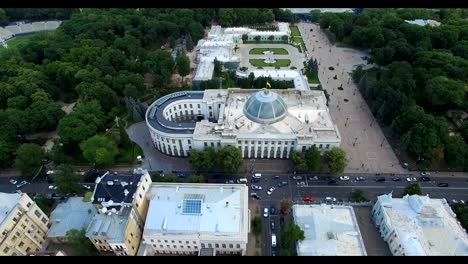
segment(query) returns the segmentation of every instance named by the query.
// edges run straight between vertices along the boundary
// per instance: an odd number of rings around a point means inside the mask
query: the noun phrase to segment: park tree
[[[307,172],[308,167],[306,166],[309,164],[307,164],[303,153],[293,151],[293,152],[290,153],[289,158],[293,163],[294,165],[295,171],[299,173],[303,173]]]
[[[459,81],[452,80],[442,76],[438,76],[429,80],[426,85],[426,93],[428,101],[431,105],[440,107],[449,108],[452,106],[460,106],[463,104],[465,96],[466,85]]]
[[[237,173],[242,165],[243,163],[242,154],[240,150],[233,146],[229,145],[224,147],[220,150],[220,155],[219,155],[221,158],[223,171],[227,173]]]
[[[258,215],[251,220],[252,230],[254,234],[254,235],[258,237],[262,232],[263,230],[262,224],[263,222],[262,220]]]
[[[23,175],[34,175],[43,164],[43,160],[45,156],[44,150],[37,144],[27,143],[28,144],[23,144],[18,148],[16,152],[15,167],[20,170]]]
[[[351,192],[351,196],[350,200],[353,202],[365,202],[369,200],[365,197],[364,192],[362,189],[356,189]]]
[[[280,210],[283,215],[288,215],[290,214],[292,205],[290,200],[286,199],[282,199],[280,202]]]
[[[54,184],[57,188],[57,193],[62,195],[69,194],[78,194],[82,193],[82,189],[79,183],[83,180],[83,177],[74,171],[70,166],[65,164],[60,164],[62,165],[57,166],[55,174],[52,177]]]
[[[293,221],[289,221],[286,227],[287,228],[282,228],[281,233],[281,244],[282,248],[287,249],[293,250],[295,245],[297,241],[303,241],[305,238],[304,231]]]
[[[64,150],[63,144],[60,140],[56,139],[52,148],[47,154],[49,158],[49,159],[53,161],[55,165],[58,165],[71,162],[71,158],[65,153],[65,148]]]
[[[459,134],[454,136],[448,137],[447,141],[445,145],[445,155],[447,163],[451,168],[463,168],[468,165],[466,162],[468,162],[468,146],[464,140]]]
[[[417,105],[412,105],[408,109],[399,115],[394,119],[392,123],[392,127],[396,133],[404,133],[410,129],[413,125],[417,123],[421,123],[426,124],[432,122],[433,118],[425,113],[423,108]]]
[[[229,27],[233,26],[237,19],[237,15],[234,8],[220,8],[218,12],[218,23],[223,27]]]
[[[80,115],[71,113],[60,120],[58,127],[58,133],[62,141],[65,146],[71,148],[91,136],[96,134],[97,130],[96,124],[90,123],[80,118]]]
[[[109,165],[113,163],[116,155],[118,154],[118,148],[113,140],[105,136],[96,135],[80,143],[80,147],[86,160],[93,164],[100,165]]]
[[[196,42],[204,37],[205,31],[202,25],[198,22],[190,22],[188,29],[189,27],[190,36],[192,36],[195,42]]]
[[[119,120],[119,146],[120,146],[125,149],[128,148],[130,148],[132,146],[132,142],[129,137],[127,132],[126,132],[124,124]]]
[[[193,49],[194,44],[192,38],[190,34],[187,34],[186,39],[186,47],[187,51],[191,52]]]
[[[12,154],[13,147],[10,143],[3,139],[0,139],[0,168],[5,168],[10,166],[12,162]]]
[[[86,237],[86,230],[84,229],[80,230],[72,229],[66,232],[67,239],[67,242],[73,249],[77,256],[90,256],[97,255],[97,252],[93,244],[90,239]]]
[[[114,106],[118,105],[118,98],[115,92],[102,82],[89,83],[87,82],[82,82],[75,88],[80,96],[84,101],[96,100],[100,105],[104,111],[108,111]]]
[[[180,76],[182,76],[182,83],[183,81],[184,83],[183,78],[189,74],[190,74],[190,61],[188,57],[184,54],[179,54],[176,58],[176,64],[177,70]]]
[[[422,195],[422,189],[419,183],[414,183],[416,184],[411,184],[404,188],[403,196],[408,195],[414,195],[414,194],[418,195]]]
[[[328,150],[327,157],[328,165],[331,173],[335,175],[343,173],[343,172],[346,167],[348,163],[348,158],[347,160],[345,151],[340,148],[336,147],[333,147],[329,152]]]
[[[311,171],[319,171],[320,167],[321,158],[320,153],[314,144],[313,146],[307,149],[304,154],[304,158],[307,165],[308,170]]]
[[[187,181],[190,183],[206,183],[206,178],[204,176],[200,175],[192,175],[188,177]]]
[[[189,161],[193,169],[198,172],[199,171],[203,171],[204,168],[202,167],[203,165],[203,152],[196,149],[194,149],[190,151]]]
[[[156,50],[154,53],[150,54],[148,59],[145,63],[146,66],[153,75],[154,79],[154,85],[157,87],[165,87],[169,86],[171,82],[171,78],[175,65],[171,55],[168,51],[162,50]]]

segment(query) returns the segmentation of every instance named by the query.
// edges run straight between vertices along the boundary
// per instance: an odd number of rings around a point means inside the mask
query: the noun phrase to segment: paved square
[[[298,26],[308,51],[308,59],[315,58],[319,63],[319,78],[323,87],[327,90],[330,95],[329,109],[333,120],[338,127],[342,140],[341,147],[346,151],[349,163],[344,172],[383,173],[405,173],[393,151],[387,142],[381,130],[353,81],[349,72],[358,65],[363,65],[366,69],[375,66],[368,64],[363,58],[370,55],[363,51],[332,46],[319,26],[314,24],[301,22]],[[332,65],[334,70],[328,69]],[[390,168],[388,164],[395,164]],[[343,91],[336,88],[342,87]],[[373,153],[368,157],[367,153]]]

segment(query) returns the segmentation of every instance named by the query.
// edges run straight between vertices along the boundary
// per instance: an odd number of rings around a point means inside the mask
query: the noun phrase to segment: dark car
[[[384,182],[386,179],[383,177],[376,177],[375,180],[377,182]]]
[[[251,197],[255,198],[253,199],[261,200],[261,197],[256,193],[251,193]]]
[[[180,172],[175,174],[177,175],[176,176],[180,178],[184,178],[188,176],[184,173]]]
[[[275,230],[275,223],[273,220],[270,222],[271,230]]]
[[[251,183],[255,183],[260,181],[260,179],[256,178],[252,178],[251,181]]]
[[[273,206],[271,206],[270,209],[270,215],[275,215],[276,213],[276,208]]]
[[[420,176],[420,181],[431,181],[431,179],[429,177],[425,176],[421,177]]]
[[[401,178],[399,177],[394,177],[393,176],[392,181],[401,181]]]
[[[328,183],[328,185],[339,185],[338,181],[334,180],[330,180]]]
[[[278,187],[280,187],[288,185],[288,182],[287,181],[283,181],[279,183],[278,182]]]
[[[447,183],[440,183],[439,182],[438,187],[447,187],[450,185]]]
[[[272,249],[271,254],[271,256],[276,256],[276,251]]]

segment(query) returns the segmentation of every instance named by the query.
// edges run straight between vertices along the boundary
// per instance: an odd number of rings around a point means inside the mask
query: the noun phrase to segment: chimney
[[[230,202],[226,202],[226,207],[228,207],[229,203]]]

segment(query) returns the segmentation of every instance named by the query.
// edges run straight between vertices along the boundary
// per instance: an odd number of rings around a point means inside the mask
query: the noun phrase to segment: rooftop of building
[[[76,230],[86,229],[94,215],[98,212],[91,202],[83,202],[83,197],[70,197],[65,201],[57,205],[57,206],[52,212],[50,216],[51,227],[50,228],[47,235],[49,237],[65,237],[67,232],[72,229],[78,229]]]
[[[192,134],[195,128],[196,123],[192,122],[177,122],[168,120],[164,115],[164,110],[168,105],[172,103],[180,100],[195,99],[201,99],[205,96],[203,91],[185,91],[183,92],[178,92],[167,95],[160,98],[150,105],[146,113],[146,119],[149,124],[156,130],[168,133],[183,134]]]
[[[137,170],[132,173],[118,173],[106,172],[103,176],[96,178],[96,184],[93,195],[91,199],[93,204],[99,204],[105,207],[109,210],[115,209],[116,211],[120,210],[123,204],[131,204],[133,201],[134,195],[138,187],[138,183],[141,179],[144,173],[143,171],[139,172]]]
[[[4,223],[2,222],[7,218],[9,214],[16,206],[19,202],[21,198],[21,194],[15,193],[4,193],[0,192],[0,225]]]
[[[420,26],[424,26],[429,25],[433,27],[436,27],[441,25],[441,23],[435,20],[434,20],[416,19],[414,20],[405,20],[407,23],[416,25]]]
[[[340,139],[338,130],[332,121],[330,114],[326,105],[326,100],[322,91],[314,90],[307,90],[301,91],[294,89],[283,89],[285,90],[270,89],[281,97],[286,106],[288,111],[284,118],[274,123],[268,124],[263,124],[255,122],[246,117],[243,110],[246,103],[250,97],[260,90],[258,89],[250,89],[231,88],[220,90],[206,90],[203,99],[207,101],[212,101],[222,97],[225,101],[224,111],[218,123],[204,122],[197,122],[194,134],[209,136],[211,134],[223,133],[224,135],[235,134],[248,134],[253,137],[269,138],[284,137],[289,134],[293,140],[297,137],[308,138],[313,138],[333,142]]]
[[[292,210],[295,223],[304,231],[305,239],[297,244],[297,252],[299,256],[365,256],[367,254],[352,206],[341,206],[321,204],[319,205],[306,205],[294,204]]]
[[[228,235],[232,236],[239,235],[247,235],[248,215],[248,190],[246,185],[230,184],[201,184],[179,183],[153,183],[146,196],[150,202],[144,230],[144,236],[152,236],[157,234],[172,233],[182,234],[183,233],[201,233],[206,235],[221,236]]]
[[[399,198],[392,198],[391,192],[390,194],[379,196],[378,200],[381,204],[385,213],[388,217],[389,223],[395,230],[400,239],[406,255],[461,255],[468,256],[468,236],[465,230],[462,228],[453,212],[445,199],[432,199],[427,196],[409,195]]]
[[[290,10],[292,13],[297,14],[309,14],[311,11],[316,10],[320,11],[322,13],[328,13],[326,12],[333,13],[341,13],[354,12],[352,8],[282,8],[285,9]]]
[[[92,219],[86,231],[86,237],[105,237],[109,243],[123,243],[125,239],[125,232],[127,224],[129,220],[129,216],[132,209],[131,207],[124,207],[120,213],[105,213],[95,214]]]
[[[307,77],[303,75],[300,71],[291,69],[255,69],[253,70],[249,70],[245,72],[237,71],[236,74],[241,77],[248,77],[250,73],[253,73],[256,78],[261,77],[270,77],[275,80],[288,80],[294,82],[294,88],[298,90],[309,90],[309,85]]]

